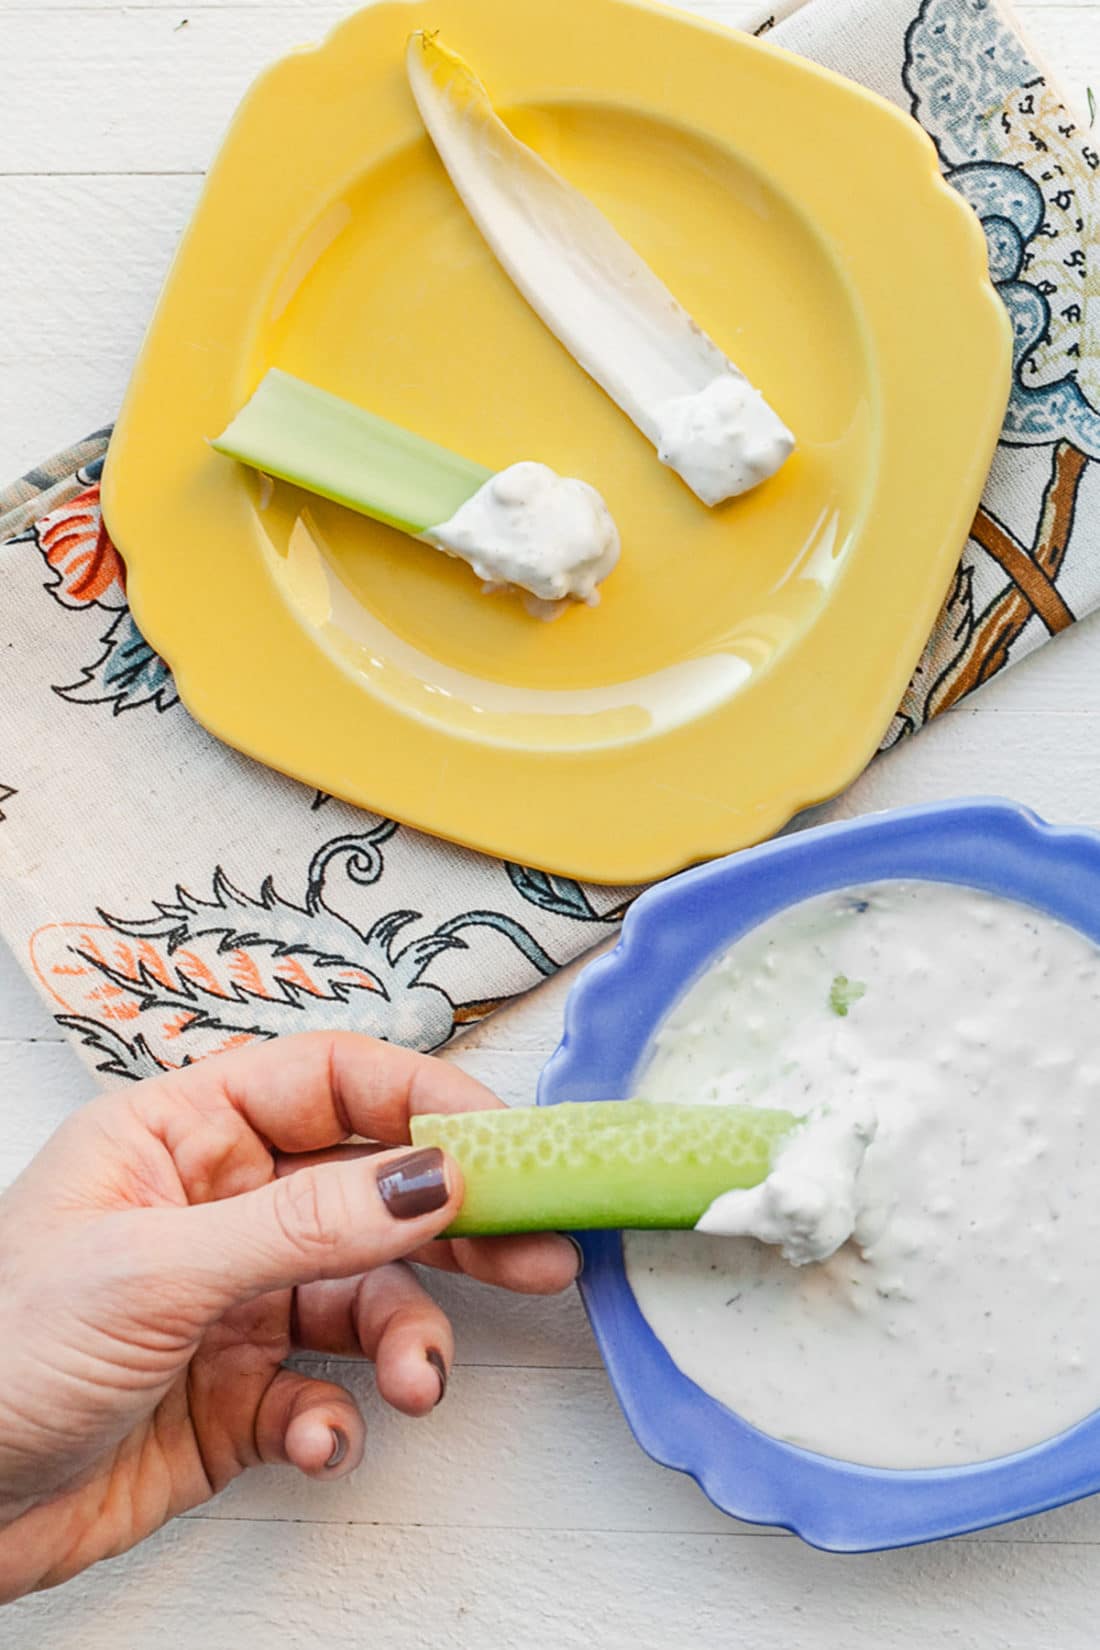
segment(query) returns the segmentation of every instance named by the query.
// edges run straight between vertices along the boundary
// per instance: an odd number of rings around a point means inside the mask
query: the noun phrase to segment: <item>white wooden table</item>
[[[352,1480],[325,1490],[281,1469],[257,1475],[140,1549],[59,1591],[0,1612],[0,1650],[241,1650],[241,1646],[364,1646],[382,1650],[685,1650],[688,1645],[756,1650],[914,1650],[940,1644],[996,1650],[1081,1650],[1094,1644],[1100,1585],[1100,1499],[979,1537],[891,1555],[839,1559],[720,1517],[688,1480],[654,1467],[634,1446],[605,1381],[577,1299],[533,1303],[447,1286],[459,1333],[458,1363],[444,1406],[415,1424],[381,1411],[366,1370],[340,1369],[362,1395],[372,1424],[366,1464]],[[224,123],[253,74],[272,57],[319,34],[351,5],[335,0],[78,0],[0,0],[0,234],[0,470],[3,480],[110,418],[169,257]],[[1085,623],[872,769],[831,811],[834,816],[965,793],[1007,793],[1059,820],[1100,824],[1100,622]],[[9,955],[0,953],[0,1181],[10,1178],[66,1112],[94,1088]],[[568,977],[476,1030],[448,1054],[514,1102],[530,1101],[538,1069],[556,1041]],[[1032,37],[1083,108],[1089,81],[1100,87],[1100,0],[1023,6]],[[708,0],[705,9],[736,23],[738,0]]]

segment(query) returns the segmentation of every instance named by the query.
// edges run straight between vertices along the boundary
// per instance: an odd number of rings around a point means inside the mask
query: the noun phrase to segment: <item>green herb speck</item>
[[[1094,124],[1096,113],[1096,102],[1093,90],[1091,86],[1087,86],[1086,91],[1089,114],[1089,125],[1091,130]]]
[[[829,1005],[833,1012],[840,1017],[846,1017],[854,1003],[864,996],[867,988],[863,982],[849,980],[844,974],[838,974],[833,979],[829,993]]]

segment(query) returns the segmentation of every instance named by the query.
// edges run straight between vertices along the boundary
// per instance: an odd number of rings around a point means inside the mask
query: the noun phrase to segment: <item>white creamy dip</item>
[[[857,1093],[818,1107],[777,1154],[767,1179],[755,1188],[730,1190],[716,1199],[697,1222],[695,1230],[713,1235],[753,1237],[777,1248],[788,1263],[798,1266],[827,1260],[854,1234],[859,1214],[859,1179],[865,1153],[877,1130],[877,1116],[867,1096]]]
[[[598,599],[597,587],[618,562],[620,546],[617,529],[603,498],[594,488],[579,479],[564,477],[542,463],[523,460],[494,475],[445,522],[424,532],[423,539],[449,555],[464,559],[489,586],[515,586],[548,603],[570,598],[594,604]]]
[[[657,404],[653,411],[654,437],[660,461],[677,472],[703,502],[711,506],[747,491],[775,473],[794,449],[794,437],[765,399],[743,374],[732,368],[716,376],[695,393],[678,395]]]
[[[794,1260],[813,1259],[846,1224],[854,1237],[821,1264],[793,1266],[764,1242],[687,1232],[626,1234],[627,1274],[641,1310],[680,1368],[707,1391],[768,1433],[829,1455],[891,1468],[953,1465],[997,1456],[1048,1438],[1100,1407],[1100,965],[1100,950],[1079,933],[1028,907],[946,884],[892,882],[823,895],[784,912],[742,939],[694,985],[662,1027],[639,1092],[663,1101],[746,1101],[814,1114],[804,1133],[795,1135],[763,1187],[718,1199],[703,1222],[780,1241]],[[832,1139],[813,1149],[814,1131],[832,1118]]]

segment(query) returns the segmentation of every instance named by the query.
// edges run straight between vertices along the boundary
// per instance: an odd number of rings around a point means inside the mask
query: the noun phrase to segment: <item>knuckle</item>
[[[249,1127],[235,1112],[221,1112],[205,1118],[175,1146],[175,1164],[191,1204],[210,1202],[245,1191],[262,1182],[270,1170],[270,1156]]]
[[[276,1221],[283,1237],[297,1252],[323,1259],[335,1253],[344,1241],[350,1228],[350,1214],[346,1198],[335,1175],[322,1176],[316,1169],[306,1168],[274,1181],[272,1194]]]

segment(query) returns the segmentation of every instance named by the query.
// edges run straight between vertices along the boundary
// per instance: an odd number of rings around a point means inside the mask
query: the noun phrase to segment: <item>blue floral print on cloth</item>
[[[212,740],[186,716],[166,667],[140,636],[125,603],[125,571],[99,517],[98,476],[109,433],[105,429],[0,495],[0,563],[7,595],[0,616],[5,674],[0,779],[0,920],[6,937],[88,1059],[109,1078],[138,1078],[250,1040],[308,1028],[349,1027],[425,1050],[534,984],[612,932],[635,889],[592,888],[482,856],[355,810],[260,767]],[[975,209],[985,228],[993,277],[1014,324],[1014,382],[1001,444],[951,591],[884,744],[893,744],[1100,603],[1100,513],[1094,462],[1100,458],[1100,365],[1096,151],[1004,14],[983,0],[812,0],[759,23],[777,42],[864,82],[913,113],[934,140],[945,175]]]

